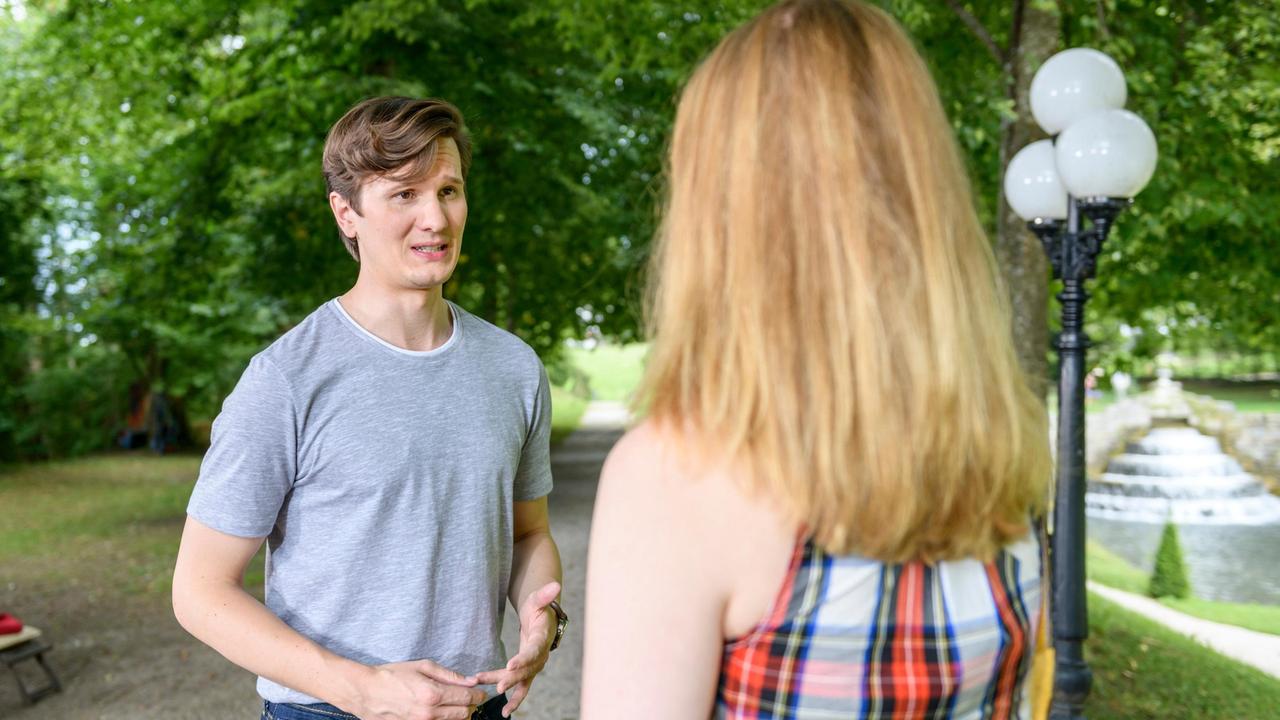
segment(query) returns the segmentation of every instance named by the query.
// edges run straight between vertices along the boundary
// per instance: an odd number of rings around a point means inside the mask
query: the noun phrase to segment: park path
[[[536,680],[531,693],[518,713],[519,720],[576,720],[578,716],[583,640],[584,599],[587,544],[599,473],[608,452],[621,436],[629,417],[625,407],[618,403],[592,402],[585,412],[578,429],[552,450],[551,460],[555,486],[549,500],[552,532],[561,553],[564,572],[562,606],[571,619],[565,639]],[[509,650],[518,647],[517,620],[509,609],[504,626],[504,639]]]
[[[1168,607],[1150,598],[1105,586],[1091,581],[1087,588],[1108,600],[1147,617],[1226,656],[1259,669],[1274,677],[1280,678],[1280,637],[1190,616]]]

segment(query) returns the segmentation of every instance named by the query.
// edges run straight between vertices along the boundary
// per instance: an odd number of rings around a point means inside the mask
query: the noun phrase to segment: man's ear
[[[337,192],[330,192],[329,197],[329,202],[336,221],[343,234],[350,238],[357,237],[355,218],[361,215],[351,206],[347,199]]]

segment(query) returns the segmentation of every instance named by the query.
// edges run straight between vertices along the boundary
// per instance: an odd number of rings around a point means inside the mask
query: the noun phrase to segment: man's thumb
[[[536,607],[541,608],[546,606],[559,595],[561,588],[560,583],[552,581],[535,592],[532,598]]]

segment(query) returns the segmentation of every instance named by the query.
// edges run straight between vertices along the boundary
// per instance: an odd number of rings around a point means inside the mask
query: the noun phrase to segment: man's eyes
[[[406,201],[415,199],[418,195],[417,190],[407,189],[395,193],[392,198]],[[450,198],[458,196],[460,192],[458,188],[454,186],[446,186],[439,191],[442,197]]]

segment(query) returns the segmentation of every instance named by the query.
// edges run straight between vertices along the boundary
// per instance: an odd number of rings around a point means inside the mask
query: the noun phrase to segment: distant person
[[[1026,684],[1040,609],[1041,551],[1029,523],[1041,511],[1050,471],[1046,412],[1025,381],[1014,355],[1008,309],[989,244],[975,213],[965,168],[926,66],[898,24],[867,2],[795,0],[775,5],[726,37],[695,72],[680,96],[670,150],[667,202],[653,257],[652,344],[640,395],[647,417],[614,448],[602,474],[589,547],[582,720],[756,718],[1014,717],[1028,712]]]
[[[1094,369],[1086,375],[1084,383],[1085,387],[1085,396],[1086,402],[1094,400],[1099,400],[1104,397],[1104,393],[1100,386],[1100,379],[1104,377],[1105,372],[1103,368],[1099,367]]]
[[[550,400],[546,374],[533,350],[516,338],[443,299],[442,288],[458,264],[467,212],[465,185],[472,153],[459,110],[442,100],[380,97],[357,104],[331,128],[322,156],[329,202],[346,248],[358,263],[358,278],[348,293],[327,302],[252,360],[213,425],[211,442],[192,496],[174,577],[173,608],[184,628],[237,664],[257,674],[264,718],[278,720],[506,717],[519,706],[564,630],[565,616],[557,605],[562,568],[548,521]],[[243,590],[242,575],[265,538],[267,545],[265,606]],[[519,610],[521,647],[509,659],[500,641],[505,597]],[[490,700],[481,685],[497,685]]]

